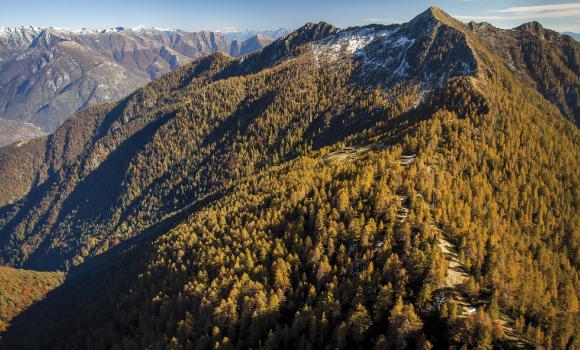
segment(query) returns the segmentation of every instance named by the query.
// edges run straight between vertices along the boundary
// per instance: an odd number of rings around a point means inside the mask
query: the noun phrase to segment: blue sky
[[[545,26],[556,30],[580,32],[580,2],[519,0],[443,0],[439,1],[407,0],[292,0],[283,1],[269,0],[216,0],[212,1],[178,0],[43,0],[0,0],[0,26],[10,26],[33,25],[42,27],[91,28],[102,28],[108,26],[134,27],[140,25],[188,30],[202,30],[265,29],[283,27],[291,29],[299,27],[308,21],[317,22],[323,20],[340,27],[378,23],[396,23],[405,22],[432,5],[437,6],[463,21],[488,21],[499,27],[508,28],[536,19]]]

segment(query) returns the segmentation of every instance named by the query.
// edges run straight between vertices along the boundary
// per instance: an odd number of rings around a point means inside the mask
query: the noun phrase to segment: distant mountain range
[[[225,31],[219,33],[231,40],[244,41],[250,38],[258,35],[262,35],[276,39],[286,36],[291,32],[284,28],[281,28],[273,30],[255,30],[233,31],[229,31],[231,32]]]
[[[262,33],[245,32],[241,35],[230,37],[214,32],[193,32],[141,27],[130,29],[119,27],[100,30],[76,30],[28,27],[10,28],[0,27],[0,118],[20,123],[30,123],[44,132],[51,132],[72,114],[91,105],[118,100],[150,81],[192,60],[213,52],[220,52],[237,57],[258,50],[272,42],[274,38]],[[26,133],[14,133],[3,130],[13,130],[0,127],[0,146],[25,137]],[[281,31],[271,31],[275,35],[281,35]]]
[[[570,32],[563,32],[563,34],[567,35],[575,39],[576,41],[580,41],[580,33]]]

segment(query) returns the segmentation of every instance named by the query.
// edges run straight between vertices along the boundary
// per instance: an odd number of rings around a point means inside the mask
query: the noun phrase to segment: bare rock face
[[[39,28],[31,27],[10,28],[0,27],[0,64],[10,58],[14,55],[27,48],[34,39],[39,35],[41,30]]]
[[[249,38],[242,42],[234,41],[232,44],[230,55],[235,56],[242,56],[259,50],[262,48],[267,46],[275,40],[272,37],[261,34],[257,34]]]
[[[235,56],[250,53],[271,43],[273,39],[260,35],[243,42],[233,41],[215,32],[188,32],[149,28],[137,28],[133,29],[113,28],[100,31],[76,31],[48,28],[23,27],[15,29],[0,27],[0,117],[9,120],[31,123],[45,132],[52,132],[74,113],[91,105],[118,100],[150,81],[192,60],[214,52],[221,52]],[[7,133],[0,136],[0,146],[20,137]]]
[[[45,135],[46,133],[44,132],[38,127],[30,123],[26,123],[0,118],[0,147],[2,147],[12,143],[22,142]]]

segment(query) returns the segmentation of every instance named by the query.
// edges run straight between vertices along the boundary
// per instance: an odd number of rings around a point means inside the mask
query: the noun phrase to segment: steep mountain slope
[[[33,123],[47,131],[52,131],[68,118],[69,114],[89,105],[115,100],[132,92],[136,87],[146,84],[149,80],[146,74],[138,73],[131,70],[105,56],[100,55],[73,41],[64,40],[47,33],[45,37],[38,37],[38,48],[28,51],[17,59],[5,63],[0,70],[0,112],[6,118]],[[48,42],[40,43],[41,39]]]
[[[201,32],[193,33],[145,28],[131,29],[120,28],[104,31],[74,31],[55,29],[22,28],[13,30],[4,28],[0,34],[0,114],[3,118],[32,123],[51,133],[73,113],[90,105],[118,100],[149,81],[201,56],[214,52],[223,52],[229,54],[247,54],[269,44],[269,40],[252,40],[247,43],[237,43],[212,32]]]
[[[41,272],[17,269],[0,266],[0,331],[5,331],[12,318],[24,309],[28,308],[32,304],[41,299],[49,292],[60,285],[64,279],[64,274],[60,272]]]
[[[15,142],[28,140],[39,137],[46,134],[41,129],[34,125],[30,123],[26,123],[0,118],[0,147],[2,147]]]
[[[29,26],[31,27],[10,28],[4,27],[0,27],[0,65],[6,60],[19,53],[31,44],[30,43],[40,34],[41,29]]]
[[[57,348],[320,348],[418,348],[539,346],[550,349],[578,347],[578,263],[579,131],[554,104],[503,63],[503,57],[473,30],[433,7],[405,25],[338,29],[326,23],[308,24],[257,53],[236,60],[218,53],[177,69],[115,104],[92,107],[71,119],[49,137],[1,150],[0,167],[21,176],[2,176],[0,182],[17,186],[3,186],[2,200],[13,202],[0,209],[0,252],[4,263],[41,269],[70,268],[70,278],[46,300],[17,317],[3,340],[6,347]],[[445,281],[449,252],[440,251],[441,241],[459,249],[453,266],[461,266],[465,285],[459,299]],[[458,299],[480,308],[476,313],[457,305]]]
[[[237,41],[232,43],[232,47],[229,55],[236,57],[237,56],[243,56],[258,50],[271,44],[275,40],[271,37],[260,34],[251,37],[242,42],[239,46]]]
[[[26,197],[1,210],[2,258],[14,265],[38,268],[63,268],[66,261],[79,264],[86,256],[98,253],[136,233],[189,203],[242,177],[314,147],[337,141],[374,123],[358,115],[360,99],[368,99],[366,90],[349,88],[349,79],[359,79],[358,69],[364,69],[364,63],[356,68],[347,59],[340,63],[349,74],[341,74],[335,68],[339,63],[330,60],[321,67],[310,63],[325,59],[315,50],[266,70],[268,64],[291,56],[304,45],[338,32],[335,27],[322,23],[318,25],[309,24],[258,53],[236,62],[222,55],[216,55],[168,75],[134,94],[116,106],[108,106],[86,113],[90,118],[76,118],[68,122],[49,138],[23,146],[23,153],[40,155],[41,159],[31,159],[30,164],[45,164],[26,167],[28,176],[8,181],[18,181],[17,189],[32,188]],[[395,116],[411,108],[418,98],[419,88],[432,82],[434,75],[417,67],[406,78],[407,82],[386,94],[392,98],[406,94],[408,99],[385,104]],[[259,73],[236,78],[240,72],[258,69]],[[342,104],[344,111],[337,113],[332,110],[332,104]],[[465,41],[448,44],[452,47],[464,47]],[[399,31],[407,33],[413,26],[403,26]],[[5,158],[7,164],[13,158],[8,150]],[[6,200],[21,193],[3,194]],[[369,53],[382,57],[380,50]],[[341,124],[350,126],[340,132]],[[454,72],[450,70],[445,77],[452,77]],[[312,93],[324,85],[324,91]],[[146,159],[158,159],[153,165]],[[47,151],[33,153],[39,148]],[[440,27],[433,23],[433,31]]]
[[[510,30],[502,30],[485,23],[481,24],[470,23],[470,28],[505,61],[508,67],[529,85],[533,86],[547,98],[559,107],[563,115],[580,125],[580,43],[571,38],[544,28],[538,22],[531,22]]]

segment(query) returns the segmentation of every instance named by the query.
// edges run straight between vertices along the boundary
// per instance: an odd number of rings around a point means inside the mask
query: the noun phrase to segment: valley
[[[212,32],[189,32],[157,28],[125,28],[119,27],[100,30],[77,30],[32,27],[10,28],[3,27],[0,31],[0,116],[14,123],[29,123],[40,129],[42,133],[52,133],[71,115],[92,105],[119,100],[151,81],[193,60],[214,52],[221,52],[237,57],[246,55],[268,45],[276,38],[257,33],[240,41]],[[14,138],[0,135],[0,146],[14,142]],[[28,134],[21,132],[18,138],[23,140]],[[283,31],[271,33],[279,36]],[[32,134],[27,140],[39,134]]]

